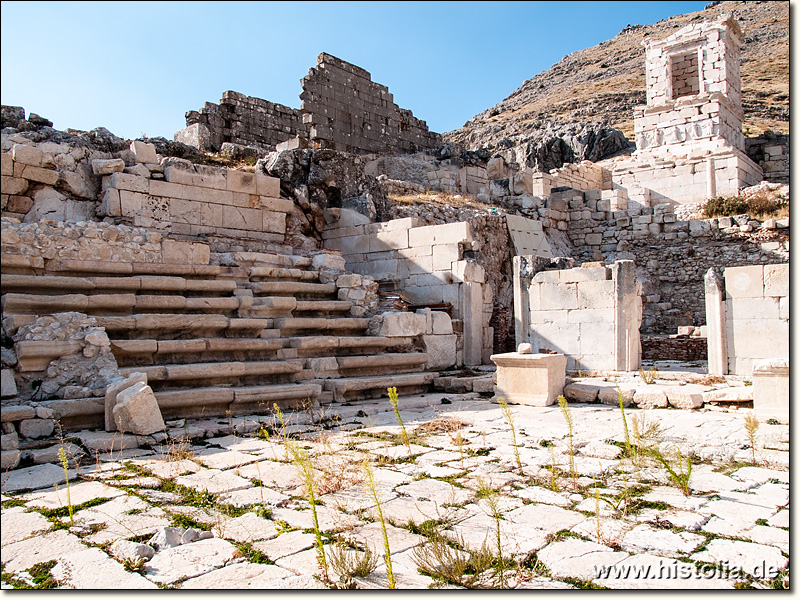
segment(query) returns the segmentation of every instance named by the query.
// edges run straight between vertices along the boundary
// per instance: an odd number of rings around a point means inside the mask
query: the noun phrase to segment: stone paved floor
[[[514,430],[498,404],[475,397],[439,394],[400,399],[401,414],[411,445],[405,446],[396,416],[386,401],[338,407],[338,422],[330,411],[285,414],[286,434],[307,457],[316,497],[316,518],[326,553],[330,584],[381,589],[389,585],[381,514],[384,520],[394,580],[398,588],[514,587],[520,590],[599,586],[618,589],[660,589],[788,586],[789,520],[788,426],[760,424],[753,453],[744,422],[751,410],[625,410],[597,404],[569,404],[573,437],[561,408],[510,407]],[[70,471],[68,488],[62,467],[46,464],[4,473],[2,481],[2,538],[3,588],[31,585],[76,588],[325,588],[307,487],[283,440],[276,415],[171,423],[170,440],[154,448],[106,448],[87,431],[75,437],[97,457]],[[353,568],[333,567],[336,558],[362,559],[365,545],[373,551],[378,563],[370,574],[351,574]],[[687,497],[679,487],[687,456],[693,461]],[[658,449],[665,462],[649,452],[628,450],[625,421],[631,444]],[[364,460],[369,462],[375,486],[366,488]]]

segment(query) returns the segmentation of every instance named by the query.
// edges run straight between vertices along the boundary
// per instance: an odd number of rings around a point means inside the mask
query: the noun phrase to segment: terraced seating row
[[[71,311],[92,315],[109,336],[112,350],[123,375],[144,371],[166,418],[185,416],[215,416],[271,408],[274,403],[286,406],[306,402],[353,401],[385,395],[387,387],[396,386],[401,393],[416,393],[427,390],[436,374],[424,371],[429,356],[413,347],[413,338],[367,336],[368,319],[348,317],[353,302],[338,300],[336,284],[322,282],[309,257],[258,254],[240,262],[243,266],[112,263],[104,261],[47,260],[44,274],[16,268],[1,275],[3,316],[13,331],[43,314]],[[20,371],[44,370],[53,358],[81,351],[79,342],[18,342]],[[92,413],[97,401],[75,410],[75,414]]]

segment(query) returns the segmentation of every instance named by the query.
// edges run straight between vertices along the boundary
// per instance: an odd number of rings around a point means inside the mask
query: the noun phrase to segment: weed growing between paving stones
[[[655,383],[657,379],[658,374],[658,370],[654,365],[646,373],[642,367],[640,367],[639,372],[641,378],[645,384],[650,385]]]
[[[328,581],[328,568],[317,513],[317,503],[315,491],[314,472],[308,453],[305,449],[301,449],[297,443],[293,442],[286,442],[286,451],[291,457],[303,482],[311,509],[319,563],[322,570],[324,580]],[[281,421],[283,424],[282,413],[281,415]]]
[[[653,447],[648,449],[648,454],[657,460],[667,471],[670,481],[686,496],[692,495],[689,486],[689,482],[692,470],[692,461],[690,456],[686,458],[686,467],[684,470],[684,461],[680,449],[677,449],[677,459],[674,467],[664,455],[657,448]]]
[[[504,398],[500,397],[498,400],[498,404],[500,405],[502,413],[509,425],[512,436],[512,444],[514,451],[515,459],[518,469],[522,471],[522,466],[516,436],[516,430],[511,410]]]
[[[377,486],[371,466],[366,459],[363,463],[363,467],[365,474],[365,485],[369,493],[376,504],[379,519],[381,526],[384,543],[384,562],[386,566],[390,589],[395,589],[395,581],[392,567],[391,554],[386,526]]]
[[[409,458],[412,455],[411,446],[407,432],[399,410],[398,395],[396,387],[387,388],[390,401],[397,419],[401,427],[403,440],[408,450]]]
[[[625,439],[625,446],[627,454],[630,457],[634,460],[634,464],[638,465],[638,461],[636,457],[636,452],[631,443],[628,425],[624,407],[624,397],[620,388],[617,386],[617,394],[623,422]]]
[[[496,567],[496,571],[501,589],[505,588],[504,561],[502,551],[501,524],[502,516],[499,507],[499,500],[497,496],[496,491],[492,491],[485,499],[489,507],[489,515],[495,522],[495,538],[497,550]]]
[[[756,455],[756,439],[757,431],[759,427],[759,423],[756,417],[752,413],[745,416],[744,425],[750,445],[751,450],[752,464],[757,466]]]
[[[67,500],[69,511],[70,525],[74,525],[73,513],[73,509],[70,496],[69,473],[68,462],[64,448],[61,446],[58,451],[58,455],[65,474],[65,480]]]
[[[352,550],[343,541],[338,541],[328,546],[329,552],[329,562],[333,571],[340,578],[337,587],[344,589],[352,589],[354,577],[366,577],[376,569],[379,556],[366,544],[363,552]]]
[[[412,560],[417,567],[420,573],[442,582],[469,588],[477,587],[480,581],[480,575],[491,567],[494,561],[493,553],[488,547],[485,541],[478,552],[470,553],[455,547],[437,531],[427,542],[414,548],[412,552]],[[462,538],[458,538],[454,543],[462,548],[466,546]]]
[[[573,487],[577,487],[577,475],[574,458],[574,434],[573,430],[574,426],[573,418],[566,399],[563,395],[558,397],[558,403],[566,422],[568,426],[569,446],[570,472],[573,484]]]
[[[549,447],[551,452],[551,465],[549,466],[550,474],[550,487],[552,491],[557,492],[560,490],[560,472],[557,466],[556,461],[555,446],[551,444]]]

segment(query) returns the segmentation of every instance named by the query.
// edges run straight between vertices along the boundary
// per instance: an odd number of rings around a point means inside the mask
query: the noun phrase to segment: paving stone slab
[[[257,479],[267,486],[275,489],[279,491],[286,491],[293,490],[303,485],[303,482],[299,475],[296,467],[290,463],[278,462],[271,460],[263,460],[251,464],[233,469],[232,472],[246,479]],[[314,469],[313,473],[316,478],[324,475],[321,471]]]
[[[714,563],[725,561],[730,568],[739,568],[759,579],[764,578],[770,579],[776,576],[778,571],[788,566],[788,561],[777,548],[770,546],[749,542],[715,539],[710,542],[703,551],[693,554],[691,560]]]
[[[223,448],[207,448],[195,454],[194,460],[209,468],[223,470],[241,466],[259,461],[259,456]]]
[[[44,488],[51,488],[55,485],[61,485],[65,483],[66,479],[64,470],[60,465],[50,464],[44,464],[36,466],[4,472],[2,478],[2,482],[0,488],[5,493],[12,493],[27,490],[36,490]],[[70,469],[68,473],[70,481],[74,480],[77,476],[76,470]]]
[[[771,527],[789,528],[790,524],[790,514],[788,509],[786,510],[782,510],[777,513],[768,519],[767,522]]]
[[[275,561],[286,556],[300,552],[313,547],[316,542],[315,535],[297,530],[282,533],[275,538],[265,541],[257,542],[253,544],[254,548],[264,553],[270,560]]]
[[[283,580],[296,576],[291,571],[274,565],[268,565],[243,562],[229,565],[200,576],[189,579],[179,585],[179,589],[196,590],[214,590],[275,589]]]
[[[561,541],[551,543],[537,553],[538,559],[549,569],[552,576],[558,578],[564,578],[569,577],[587,581],[595,579],[600,568],[614,565],[631,555],[623,552],[616,552],[607,546],[574,538],[568,538]]]
[[[122,590],[137,589],[145,590],[158,589],[158,586],[141,575],[127,570],[118,562],[110,557],[98,548],[90,548],[79,552],[67,554],[61,557],[51,571],[53,577],[59,581],[63,587],[78,589],[118,589]]]
[[[145,576],[153,582],[164,585],[172,584],[183,578],[196,577],[222,567],[235,560],[237,550],[234,545],[224,540],[216,538],[211,538],[167,549],[156,553],[154,557],[147,563]]]
[[[611,589],[657,590],[676,589],[734,589],[734,581],[717,576],[717,572],[699,570],[694,564],[644,553],[628,557],[617,563],[605,571],[603,575],[595,578],[592,583]]]
[[[188,460],[183,460],[171,461],[143,459],[145,460],[132,461],[134,465],[144,468],[158,477],[165,479],[173,480],[179,476],[188,473],[194,473],[199,471],[203,468],[194,461]]]
[[[177,477],[176,482],[181,485],[195,489],[199,491],[206,491],[214,494],[227,493],[238,490],[249,488],[254,486],[253,482],[236,475],[232,472],[215,469],[204,469],[188,475]]]
[[[239,517],[222,520],[214,529],[215,536],[236,542],[245,542],[250,543],[274,538],[278,536],[278,529],[274,522],[270,521],[259,516],[251,512],[249,512]]]
[[[439,503],[426,500],[407,497],[399,497],[382,505],[382,510],[385,520],[397,526],[405,526],[412,521],[417,524],[430,520],[440,520],[451,521],[465,515],[465,510],[451,507],[446,507]],[[377,509],[371,509],[367,512],[371,519],[378,519]]]
[[[753,486],[752,482],[746,482],[718,473],[706,471],[702,471],[698,468],[694,468],[689,481],[689,486],[695,493],[729,492],[734,491],[744,491]]]
[[[734,522],[739,523],[743,529],[749,528],[755,525],[756,521],[760,519],[767,519],[776,513],[777,509],[764,507],[731,500],[712,500],[698,510],[700,513],[713,515]]]
[[[567,530],[587,519],[583,514],[556,506],[545,504],[529,504],[506,514],[504,518],[518,528],[532,528],[539,529],[548,534],[553,534],[563,530]]]
[[[743,467],[731,474],[731,478],[739,479],[743,481],[753,481],[759,483],[765,483],[775,478],[782,483],[789,484],[789,472],[759,467],[751,467]]]
[[[443,532],[446,536],[472,550],[480,550],[483,545],[493,549],[497,547],[497,521],[487,514],[477,514],[462,521]],[[547,544],[548,534],[543,530],[532,527],[520,527],[512,521],[500,520],[500,541],[504,552],[514,556],[525,556],[533,551],[538,550]]]
[[[402,444],[400,445],[389,446],[385,448],[377,448],[371,451],[371,454],[378,456],[382,456],[393,460],[404,459],[422,455],[431,451],[431,448],[414,444],[410,444],[410,448]]]
[[[286,556],[275,561],[278,566],[288,570],[296,574],[301,575],[320,576],[322,572],[319,560],[318,548],[314,547],[313,548],[305,550]]]
[[[376,553],[382,555],[384,545],[383,530],[379,522],[375,522],[356,528],[344,535],[349,538],[353,538],[367,545]],[[387,523],[386,528],[390,548],[392,553],[396,553],[403,552],[424,542],[425,537],[412,533],[405,529],[399,528]]]
[[[128,539],[144,535],[151,535],[159,529],[171,525],[171,520],[163,510],[155,506],[141,513],[126,515],[105,523],[105,529],[90,535],[85,538],[87,542],[94,544],[104,544],[122,539]]]
[[[5,546],[48,531],[52,524],[43,516],[36,512],[27,512],[25,508],[21,507],[13,507],[2,510],[0,514],[0,545]]]
[[[220,494],[218,498],[221,503],[231,505],[238,508],[246,508],[256,505],[262,505],[279,506],[289,501],[290,497],[267,487],[259,486],[252,487],[227,493]]]
[[[364,484],[356,484],[344,489],[328,494],[321,496],[320,499],[325,502],[326,506],[332,507],[345,512],[352,513],[370,508],[376,506],[371,491],[367,490]],[[382,504],[397,497],[397,494],[393,490],[394,485],[388,484],[381,484],[376,482],[375,488],[377,492],[378,498]]]
[[[74,507],[90,500],[105,498],[111,499],[126,495],[125,492],[96,481],[85,481],[69,484],[69,501]],[[61,486],[53,490],[40,492],[26,495],[26,506],[31,508],[46,509],[57,509],[68,505],[67,486]]]
[[[471,499],[474,495],[472,491],[457,487],[443,481],[432,479],[421,479],[395,488],[396,492],[409,496],[416,499],[424,499],[443,504],[455,505],[464,503]]]
[[[746,539],[759,544],[774,546],[783,552],[788,555],[790,550],[790,538],[788,530],[775,527],[757,525],[757,526],[744,532],[741,536]]]
[[[80,440],[83,446],[95,454],[108,453],[118,456],[119,452],[131,449],[138,448],[139,444],[137,436],[125,433],[97,431],[79,431],[69,435]]]
[[[320,531],[345,531],[362,523],[358,518],[328,506],[317,505],[317,518]],[[314,526],[312,513],[310,508],[290,507],[292,508],[277,508],[272,511],[272,520],[281,520],[286,522],[292,527],[303,529],[310,529]],[[302,505],[308,506],[306,502]]]
[[[643,496],[643,500],[650,502],[662,502],[670,505],[680,510],[695,511],[706,505],[708,501],[706,499],[694,497],[688,497],[682,494],[678,489],[671,487],[656,486]]]
[[[648,522],[658,524],[666,523],[672,526],[691,531],[698,531],[709,519],[709,515],[700,515],[692,511],[672,510],[665,511],[653,509],[645,509],[636,514],[636,520],[642,522]]]
[[[553,590],[576,589],[573,585],[555,580],[545,577],[534,577],[532,579],[520,582],[511,589],[517,590]]]
[[[573,527],[570,531],[597,543],[607,545],[613,545],[618,546],[627,532],[634,528],[635,524],[627,521],[615,518],[609,518],[601,516],[599,520],[596,518],[589,518]]]
[[[513,491],[512,493],[516,496],[523,499],[530,500],[536,503],[549,504],[561,507],[571,507],[573,502],[561,494],[545,488],[537,486],[532,486]]]
[[[38,563],[55,560],[66,554],[82,551],[88,549],[78,537],[62,529],[49,533],[5,545],[2,550],[2,559],[4,566],[4,571],[19,572],[28,569]]]
[[[646,552],[660,556],[675,558],[692,552],[705,540],[704,536],[686,532],[674,532],[667,530],[654,528],[646,523],[634,528],[625,535],[620,544],[623,550],[636,554]]]

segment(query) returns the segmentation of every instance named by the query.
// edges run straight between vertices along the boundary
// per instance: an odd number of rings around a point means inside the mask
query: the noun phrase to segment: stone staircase
[[[424,371],[429,358],[413,337],[385,337],[368,335],[369,319],[349,317],[352,301],[339,299],[336,283],[323,283],[308,257],[264,254],[248,266],[237,266],[68,260],[50,259],[44,269],[4,268],[1,278],[3,316],[9,334],[41,315],[72,311],[91,315],[107,332],[121,375],[144,372],[166,419],[267,413],[275,403],[286,409],[306,403],[349,402],[386,395],[386,388],[395,386],[402,395],[427,391],[437,373]],[[53,359],[75,350],[66,342],[19,341],[15,345],[21,371],[44,370]]]

